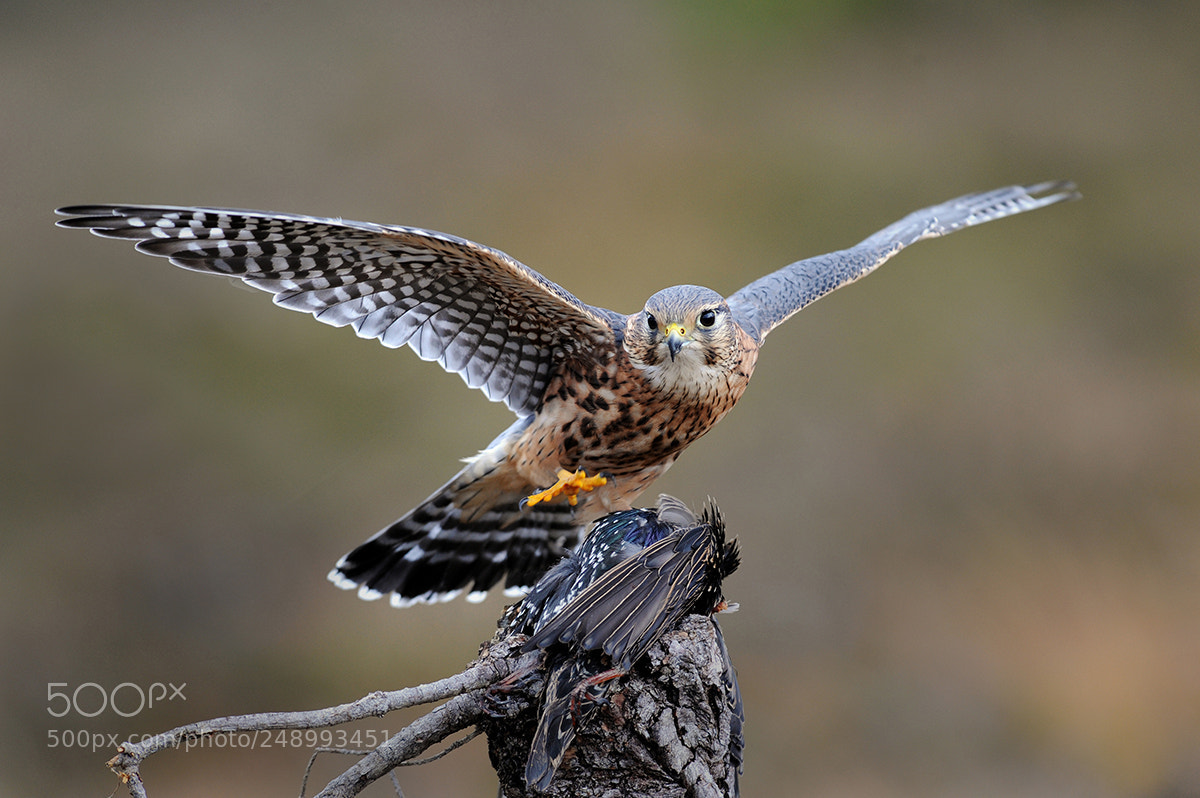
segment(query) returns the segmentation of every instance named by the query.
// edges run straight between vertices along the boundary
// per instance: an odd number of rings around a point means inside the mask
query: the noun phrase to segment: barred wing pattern
[[[799,310],[836,289],[864,277],[906,247],[920,240],[942,236],[961,229],[1067,200],[1077,199],[1080,195],[1070,181],[1057,181],[1028,186],[1014,186],[965,196],[915,212],[871,236],[852,248],[799,261],[754,281],[729,297],[727,301],[734,319],[761,344],[769,332]]]
[[[521,416],[532,414],[540,405],[547,383],[565,358],[607,359],[615,347],[613,324],[622,322],[620,315],[587,306],[564,289],[505,254],[458,237],[421,229],[295,215],[213,208],[161,206],[84,205],[61,208],[59,226],[88,229],[103,237],[134,240],[138,251],[165,258],[185,269],[237,277],[253,287],[272,293],[278,306],[309,313],[330,326],[350,325],[361,338],[375,338],[391,349],[407,344],[422,359],[434,361]]]
[[[1066,182],[1013,187],[963,197],[910,215],[847,250],[799,261],[751,283],[727,299],[730,314],[710,333],[696,332],[706,312],[719,305],[714,291],[678,285],[655,294],[635,319],[589,305],[501,252],[456,237],[421,229],[250,211],[162,206],[85,205],[62,208],[60,225],[135,242],[137,249],[187,269],[231,276],[274,295],[274,302],[395,348],[406,344],[424,359],[433,360],[515,412],[519,420],[435,495],[342,559],[331,578],[371,599],[391,590],[395,604],[443,599],[469,586],[475,595],[508,574],[509,587],[525,587],[558,553],[559,544],[572,545],[582,524],[601,504],[609,510],[624,507],[692,441],[720,419],[738,399],[756,363],[756,348],[773,328],[822,295],[864,276],[910,243],[1079,196]],[[615,471],[626,483],[586,499],[576,526],[569,507],[529,511],[523,503],[553,473],[585,462],[593,472]],[[680,572],[671,579],[626,585],[665,605],[621,606],[616,595],[602,597],[603,606],[631,611],[624,646],[656,631],[645,623],[657,611],[674,612],[677,587],[692,584],[695,574]],[[650,304],[663,313],[697,314],[686,322],[703,357],[674,358],[683,327],[672,343],[663,343]],[[544,403],[551,385],[563,401]],[[686,393],[687,412],[670,412]],[[687,558],[670,559],[671,567],[686,567]]]

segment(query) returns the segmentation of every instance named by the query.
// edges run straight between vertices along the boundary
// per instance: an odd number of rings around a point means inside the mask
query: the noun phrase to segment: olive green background
[[[151,3],[5,3],[0,31],[0,238],[0,515],[3,579],[0,793],[106,796],[119,786],[103,766],[111,749],[50,748],[54,735],[135,736],[226,713],[319,707],[457,672],[492,630],[503,599],[400,611],[335,590],[324,575],[341,554],[418,502],[510,421],[510,414],[434,366],[271,306],[266,296],[135,254],[128,245],[53,228],[53,207],[89,201],[227,205],[417,225],[454,233],[504,250],[591,302],[631,313],[663,285],[698,282],[726,293],[789,261],[847,246],[919,207],[1007,183],[1074,178],[1085,198],[915,246],[866,280],[821,301],[772,334],[743,403],[654,487],[695,503],[716,496],[744,547],[744,565],[726,587],[743,609],[724,623],[747,701],[746,796],[1183,796],[1200,794],[1200,129],[1200,6],[1194,3],[473,3]],[[163,752],[144,768],[151,796],[296,795],[310,744],[284,740],[267,749]],[[495,794],[483,740],[399,778],[407,796]],[[185,699],[136,710],[136,688],[186,682]],[[49,693],[79,688],[79,710],[56,719]],[[313,771],[317,787],[350,763],[329,755]],[[120,686],[119,713],[98,710],[101,690]],[[355,728],[395,732],[405,719],[391,716]]]

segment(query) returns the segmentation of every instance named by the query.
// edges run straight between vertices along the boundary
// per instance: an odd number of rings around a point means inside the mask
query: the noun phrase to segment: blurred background
[[[867,279],[816,304],[771,335],[743,403],[654,487],[696,504],[716,496],[744,547],[744,566],[726,585],[743,609],[724,623],[747,702],[746,796],[1200,796],[1200,75],[1198,3],[617,2],[602,4],[439,2],[60,3],[6,2],[0,36],[0,155],[3,165],[0,430],[2,794],[106,795],[119,786],[103,765],[117,739],[223,714],[320,707],[457,673],[494,629],[504,599],[399,611],[335,590],[324,577],[338,557],[422,499],[510,421],[510,414],[434,366],[272,306],[264,294],[172,268],[118,243],[53,228],[55,206],[93,202],[210,204],[428,226],[501,248],[592,303],[631,313],[657,288],[688,281],[728,292],[790,261],[847,246],[912,211],[970,191],[1057,178],[1075,179],[1085,198],[915,246]],[[296,795],[309,745],[159,753],[143,769],[151,795]],[[495,794],[483,740],[399,777],[407,796]],[[185,698],[138,707],[138,690],[182,684]],[[351,762],[331,755],[316,762],[317,788]],[[354,728],[393,734],[406,720],[392,715]]]

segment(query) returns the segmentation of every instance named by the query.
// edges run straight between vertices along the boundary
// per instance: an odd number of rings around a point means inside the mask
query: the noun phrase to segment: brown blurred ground
[[[586,8],[571,5],[349,2],[308,4],[6,3],[0,34],[0,157],[3,165],[0,464],[4,734],[0,794],[106,795],[117,785],[101,766],[110,753],[48,748],[52,729],[130,736],[217,714],[319,706],[457,671],[492,629],[502,601],[397,611],[334,590],[323,576],[337,556],[414,504],[509,421],[507,413],[429,364],[271,307],[265,296],[173,269],[118,244],[52,228],[55,205],[111,201],[233,205],[419,225],[457,233],[505,250],[592,302],[629,312],[664,284],[695,281],[726,292],[788,261],[848,245],[912,210],[969,191],[1020,181],[1073,177],[1086,199],[915,247],[869,279],[821,302],[772,335],[743,405],[655,487],[694,502],[717,496],[744,545],[745,565],[727,587],[744,609],[725,624],[748,703],[747,796],[1179,796],[1200,794],[1200,64],[1197,4],[810,4],[622,3]],[[163,753],[146,766],[152,796],[295,794],[307,747]],[[185,681],[188,700],[122,716],[48,715],[47,684],[144,684]],[[400,778],[408,796],[494,794],[480,742]],[[346,762],[319,761],[321,783]],[[400,718],[362,726],[396,731]]]

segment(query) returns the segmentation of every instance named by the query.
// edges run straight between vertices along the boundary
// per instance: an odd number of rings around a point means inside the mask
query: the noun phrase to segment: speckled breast
[[[537,483],[547,478],[536,474],[546,468],[550,476],[560,469],[584,469],[590,474],[605,473],[615,477],[617,492],[633,497],[674,462],[680,452],[714,426],[736,403],[747,386],[755,352],[735,371],[714,373],[712,380],[698,391],[668,393],[652,387],[621,351],[609,363],[569,369],[549,384],[543,408],[514,451],[518,470],[529,475]]]

